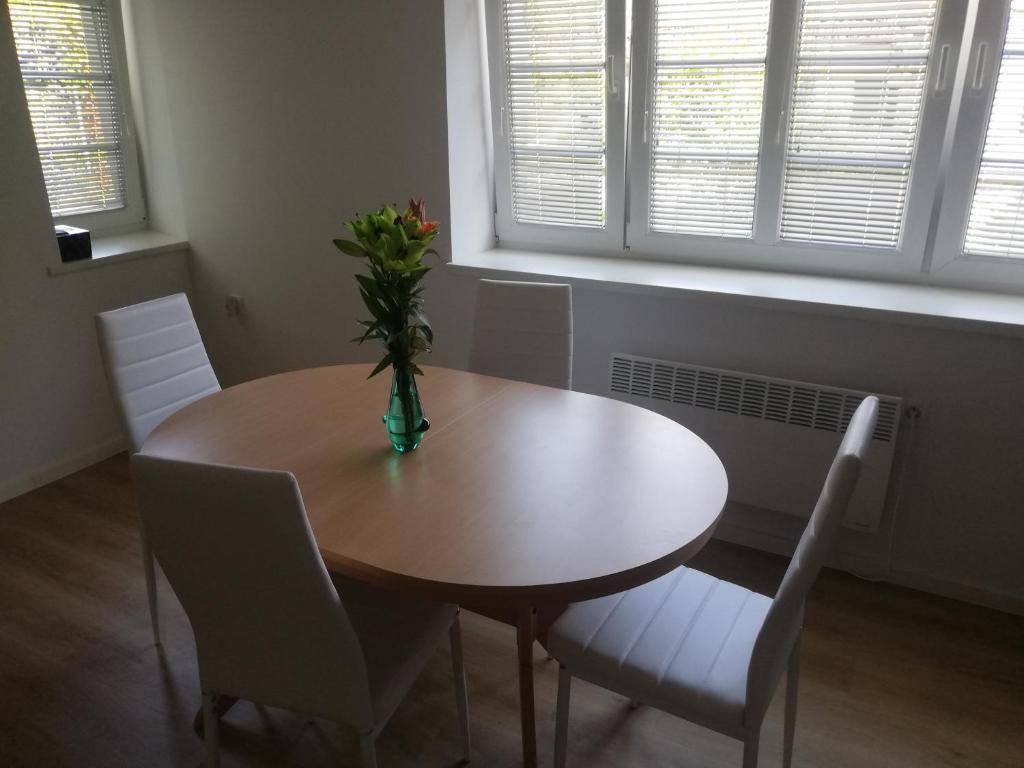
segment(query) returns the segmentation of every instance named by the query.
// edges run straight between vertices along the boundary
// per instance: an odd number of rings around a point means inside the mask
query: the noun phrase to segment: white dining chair
[[[564,768],[566,761],[571,678],[578,677],[744,742],[743,768],[757,768],[760,727],[782,673],[788,669],[785,704],[783,765],[789,768],[792,759],[799,672],[799,644],[806,598],[835,540],[877,421],[878,399],[870,396],[862,402],[852,418],[826,478],[823,489],[774,599],[684,566],[634,590],[572,605],[551,628],[546,639],[547,650],[560,664],[556,725],[555,767]]]
[[[331,719],[358,736],[362,768],[376,767],[375,740],[445,634],[449,635],[464,756],[469,759],[468,710],[457,607],[412,599],[345,580],[332,581],[319,554],[296,480],[290,473],[183,462],[135,454],[131,462],[141,518],[153,550],[189,618],[195,635],[209,767],[218,765],[218,720],[214,710],[216,696],[235,697]]]
[[[472,372],[571,390],[573,345],[572,294],[570,285],[505,281],[481,280],[479,284],[469,366]]]
[[[193,401],[220,390],[220,384],[213,370],[186,296],[180,293],[174,295],[98,314],[96,324],[101,356],[117,410],[130,443],[132,452],[137,452],[153,428],[171,414]],[[160,636],[155,567],[144,532],[141,537],[142,553],[152,629],[155,643],[160,644]]]

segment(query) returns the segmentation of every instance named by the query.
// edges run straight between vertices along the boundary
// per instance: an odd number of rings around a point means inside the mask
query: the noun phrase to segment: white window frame
[[[505,87],[501,0],[485,0],[494,155],[495,227],[500,247],[669,261],[727,267],[1016,290],[1024,286],[1024,259],[963,254],[963,246],[1007,29],[1010,0],[939,0],[925,75],[917,137],[898,245],[894,248],[804,243],[781,240],[780,227],[786,144],[803,0],[771,0],[753,229],[751,238],[662,233],[649,230],[650,147],[645,142],[645,125],[650,104],[654,0],[633,0],[630,88],[609,89],[607,108],[607,226],[600,231],[554,225],[518,224],[512,217],[510,156],[504,122]],[[610,81],[624,78],[625,0],[607,0],[607,26]]]
[[[907,276],[921,273],[930,215],[938,182],[938,168],[951,100],[954,65],[959,53],[968,0],[947,0],[939,2],[925,82],[917,142],[910,178],[899,247],[892,249],[787,242],[779,239],[784,162],[802,3],[773,0],[771,7],[753,236],[749,239],[658,233],[646,228],[649,206],[650,151],[644,140],[650,78],[653,0],[634,0],[634,30],[649,30],[645,35],[634,34],[630,167],[631,208],[627,244],[633,256],[655,255],[684,261],[762,269],[788,269],[802,272],[847,274],[858,276]]]
[[[946,176],[947,180],[958,180],[946,184],[943,193],[929,269],[938,281],[953,283],[976,282],[998,287],[1024,281],[1024,260],[963,253],[972,202],[979,172],[1008,26],[1010,6],[1009,0],[986,0],[979,3],[962,85],[962,92]]]
[[[122,12],[120,0],[100,0],[106,6],[114,65],[114,84],[117,93],[122,136],[121,147],[125,178],[125,206],[116,209],[63,216],[53,217],[54,225],[66,225],[88,229],[92,235],[97,236],[122,233],[144,229],[147,220],[136,135],[132,111]],[[81,5],[95,5],[94,0],[62,0]]]
[[[495,157],[496,236],[504,247],[552,247],[565,252],[622,253],[625,186],[625,0],[606,0],[606,150],[606,176],[605,227],[599,228],[528,224],[516,222],[512,210],[511,157],[506,119],[507,85],[504,63],[504,39],[502,0],[486,0],[487,36],[491,44],[488,55]]]

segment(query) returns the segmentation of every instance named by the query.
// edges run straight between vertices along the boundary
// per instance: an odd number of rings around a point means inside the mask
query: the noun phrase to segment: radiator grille
[[[619,354],[613,354],[611,369],[611,392],[668,402],[825,431],[843,433],[860,401],[870,393],[725,370]],[[873,437],[877,441],[892,442],[898,425],[899,399],[878,395],[880,403],[878,422]]]

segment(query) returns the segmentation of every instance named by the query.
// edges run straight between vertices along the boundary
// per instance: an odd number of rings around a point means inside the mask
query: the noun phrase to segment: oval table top
[[[419,592],[439,599],[482,598],[577,601],[621,591],[656,578],[688,560],[709,539],[721,515],[727,495],[727,476],[717,456],[699,437],[670,419],[633,405],[601,397],[440,368],[429,368],[417,379],[431,427],[419,449],[403,456],[392,452],[382,420],[391,379],[386,373],[368,381],[369,365],[342,365],[280,374],[234,386],[189,405],[160,424],[145,441],[142,453],[185,460],[291,471],[297,479],[317,542],[328,569],[383,586]]]

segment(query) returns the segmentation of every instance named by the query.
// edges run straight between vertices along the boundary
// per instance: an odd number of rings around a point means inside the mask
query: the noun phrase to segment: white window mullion
[[[607,106],[608,122],[606,136],[608,175],[606,198],[606,234],[602,236],[601,245],[620,255],[624,245],[623,238],[626,213],[626,159],[627,125],[626,104],[629,91],[626,68],[626,0],[606,0],[607,28],[608,35],[606,40],[608,89]]]
[[[652,89],[653,53],[652,45],[653,29],[652,0],[632,0],[632,39],[630,85],[630,145],[628,174],[629,192],[629,215],[626,230],[626,245],[630,248],[645,248],[648,229],[650,191],[649,187],[650,163],[650,124]]]
[[[962,279],[986,278],[997,283],[1005,277],[1013,277],[1004,270],[1005,264],[989,263],[986,257],[973,257],[964,254],[966,235],[984,147],[1002,62],[1002,53],[1009,30],[1010,0],[991,0],[979,5],[969,52],[964,58],[966,69],[961,74],[962,86],[955,132],[937,226],[930,270],[941,278]]]
[[[800,4],[795,2],[781,2],[775,1],[772,6],[769,29],[764,110],[754,223],[754,241],[761,245],[774,244],[778,239],[786,139],[794,66],[796,41],[800,15]]]

